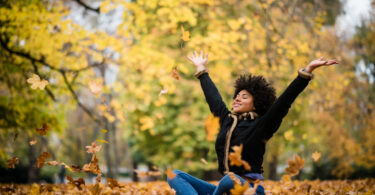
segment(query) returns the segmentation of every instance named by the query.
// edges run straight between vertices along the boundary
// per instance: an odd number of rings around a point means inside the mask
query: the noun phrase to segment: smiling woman
[[[307,66],[298,71],[298,75],[282,94],[276,100],[275,90],[262,76],[244,75],[240,76],[236,81],[232,112],[230,112],[223,101],[219,92],[209,76],[207,67],[208,53],[204,57],[203,50],[199,56],[196,51],[188,58],[195,66],[197,70],[195,77],[199,79],[207,102],[212,113],[216,116],[220,118],[220,130],[216,140],[215,147],[218,159],[219,172],[224,175],[217,186],[196,178],[186,173],[179,170],[173,172],[177,175],[173,178],[168,178],[168,182],[171,187],[175,189],[177,194],[230,194],[230,190],[234,188],[234,182],[240,182],[244,184],[246,180],[253,187],[257,180],[263,180],[263,169],[262,165],[267,141],[269,140],[278,129],[292,104],[296,98],[304,89],[313,77],[312,71],[321,66],[325,66],[337,64],[337,60],[330,60],[326,61],[322,58],[313,61]],[[230,162],[229,153],[238,146],[242,148],[240,162],[249,166],[237,166],[238,164]],[[261,185],[257,185],[256,194],[265,194],[264,189]]]

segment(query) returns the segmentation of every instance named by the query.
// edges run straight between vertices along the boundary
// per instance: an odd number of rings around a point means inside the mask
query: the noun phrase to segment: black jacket
[[[242,159],[246,161],[250,164],[252,173],[263,173],[263,169],[262,166],[266,143],[278,129],[281,124],[282,120],[286,115],[293,102],[300,92],[301,93],[308,84],[310,80],[297,76],[294,80],[280,96],[265,114],[253,120],[239,120],[233,132],[230,143],[230,152],[232,152],[231,146],[243,144]],[[225,140],[227,131],[229,130],[233,122],[233,118],[228,115],[230,112],[223,101],[221,96],[215,85],[210,78],[208,73],[203,73],[199,78],[206,100],[212,113],[216,116],[220,118],[220,130],[217,137],[215,146],[218,159],[219,171],[222,175],[224,171],[224,162]],[[230,171],[241,175],[249,172],[244,169],[243,166],[239,167],[235,166],[229,166]]]

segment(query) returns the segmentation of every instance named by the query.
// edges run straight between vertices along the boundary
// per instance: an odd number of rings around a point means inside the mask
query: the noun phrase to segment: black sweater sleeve
[[[285,117],[289,110],[289,109],[296,98],[305,88],[309,84],[310,79],[306,79],[299,76],[297,76],[294,80],[281,95],[277,99],[270,108],[262,117],[261,122],[263,139],[264,137],[266,140],[270,139],[280,126],[283,118]]]
[[[222,99],[222,98],[218,90],[213,82],[210,77],[208,73],[205,73],[201,75],[200,74],[199,78],[201,85],[203,91],[207,102],[211,111],[214,115],[215,116],[220,117],[220,121],[221,120],[229,113],[229,111],[226,106]]]

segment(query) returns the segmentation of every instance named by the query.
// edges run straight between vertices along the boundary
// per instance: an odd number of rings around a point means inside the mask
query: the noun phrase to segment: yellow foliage
[[[206,138],[207,141],[214,141],[219,130],[219,118],[214,116],[213,114],[210,114],[206,120],[205,122]]]

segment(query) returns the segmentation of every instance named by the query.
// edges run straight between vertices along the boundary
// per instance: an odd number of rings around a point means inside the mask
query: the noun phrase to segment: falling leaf
[[[37,166],[38,168],[42,168],[45,162],[46,157],[47,158],[50,158],[51,156],[51,154],[47,152],[43,152],[39,157],[37,160]]]
[[[146,173],[150,176],[156,176],[154,177],[159,176],[161,175],[161,172],[159,171],[150,171]]]
[[[41,128],[37,128],[36,130],[39,134],[43,136],[43,135],[47,135],[45,134],[50,130],[50,126],[45,123],[44,122]]]
[[[56,161],[49,161],[45,162],[46,164],[54,166],[60,164]]]
[[[28,143],[31,145],[31,146],[36,144],[37,142],[37,140],[33,140]]]
[[[216,137],[216,135],[219,131],[220,124],[219,123],[219,118],[214,116],[213,114],[210,114],[206,120],[205,122],[206,138],[207,141],[214,141]]]
[[[102,133],[107,133],[108,130],[104,129],[102,129]]]
[[[134,171],[137,175],[137,177],[142,178],[148,177],[149,176],[146,171],[134,170]]]
[[[294,176],[299,174],[300,168],[301,170],[304,166],[304,159],[300,158],[297,154],[294,159],[295,160],[288,160],[288,165],[289,165],[285,170],[289,175]]]
[[[249,188],[249,185],[246,181],[243,185],[236,183],[234,184],[234,188],[230,190],[230,193],[233,195],[243,195],[248,188]]]
[[[170,180],[175,178],[176,176],[176,174],[169,168],[168,167],[166,172],[168,179],[170,179]]]
[[[282,182],[290,182],[291,180],[291,179],[290,175],[286,174],[285,173],[282,177]]]
[[[232,148],[234,152],[230,152],[229,157],[231,167],[232,166],[242,166],[242,159],[241,161],[242,156],[241,155],[243,147],[243,144],[239,145],[241,146],[233,146]]]
[[[177,67],[175,67],[172,69],[171,76],[177,80],[179,80],[180,76],[179,78],[179,73],[177,69]]]
[[[70,166],[63,162],[61,162],[60,165],[62,165],[67,169],[72,172],[73,172],[72,166],[71,168]]]
[[[90,90],[94,95],[98,95],[102,92],[103,84],[103,80],[95,81],[96,80],[92,80],[90,81],[89,81],[88,85]]]
[[[83,171],[87,172],[91,172],[95,174],[99,174],[101,171],[98,164],[98,160],[95,154],[92,157],[92,158],[89,164],[85,164],[82,168]]]
[[[185,31],[183,26],[181,26],[182,34],[182,40],[185,41],[189,41],[190,40],[189,35],[190,37],[190,32],[189,31]]]
[[[165,87],[164,89],[159,92],[159,96],[160,96],[167,93],[168,91],[168,87]]]
[[[97,184],[100,183],[102,177],[102,173],[100,172],[97,176],[95,180]]]
[[[80,166],[76,165],[72,165],[71,167],[73,172],[80,172],[82,169],[81,170]]]
[[[14,157],[8,160],[7,161],[7,168],[15,168],[15,164],[18,164],[19,160],[17,157]]]
[[[316,162],[320,159],[321,155],[319,152],[315,151],[312,155],[312,157],[314,161],[315,162]]]
[[[92,142],[91,146],[86,146],[88,154],[89,153],[95,153],[99,152],[102,148],[102,145],[96,145],[96,142]]]
[[[243,144],[239,145],[241,146],[232,146],[232,150],[235,152],[230,152],[229,157],[231,167],[232,166],[241,166],[243,165],[246,170],[250,171],[251,169],[251,167],[248,162],[245,161],[240,158],[242,158],[242,154]]]
[[[242,161],[243,165],[245,169],[245,170],[250,171],[251,169],[251,167],[248,162],[247,162],[243,160]]]
[[[95,141],[102,143],[110,143],[107,141],[102,139],[98,139]]]
[[[201,162],[207,165],[209,163],[203,158],[201,158]]]
[[[47,84],[48,86],[48,81],[43,79],[42,81],[41,81],[39,76],[35,74],[33,74],[31,78],[27,79],[27,82],[31,84],[31,88],[35,90],[37,88],[41,89],[42,91],[46,86]]]

